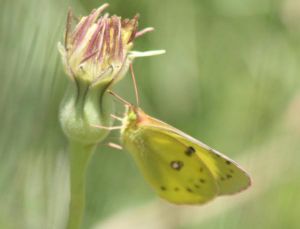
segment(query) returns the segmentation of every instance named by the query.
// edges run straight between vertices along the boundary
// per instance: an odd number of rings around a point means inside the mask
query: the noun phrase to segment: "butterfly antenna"
[[[129,106],[132,106],[132,104],[131,104],[120,96],[114,92],[110,90],[108,90],[108,94],[109,93],[119,100],[120,101],[125,104]]]
[[[139,106],[139,97],[137,85],[135,76],[133,66],[134,65],[130,64],[130,69],[133,82],[135,95],[136,99],[137,107]]]

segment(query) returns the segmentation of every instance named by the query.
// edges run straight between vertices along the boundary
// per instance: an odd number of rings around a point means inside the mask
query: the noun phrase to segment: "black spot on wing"
[[[200,186],[196,184],[194,184],[194,187],[198,189],[200,189]]]
[[[203,184],[206,182],[204,178],[203,180],[202,177],[199,181]]]
[[[232,178],[232,175],[231,174],[227,174],[226,176],[228,179]]]
[[[194,154],[195,153],[195,149],[191,146],[187,147],[187,149],[185,150],[185,154],[188,156],[190,156]]]
[[[227,160],[225,161],[228,166],[229,164],[230,166],[231,162]]]
[[[191,193],[193,193],[193,190],[189,188],[186,188],[186,192],[187,191]]]
[[[184,165],[185,164],[181,161],[171,161],[170,165],[172,169],[177,170],[179,171]]]
[[[162,191],[166,191],[166,187],[165,186],[161,186],[160,188]]]

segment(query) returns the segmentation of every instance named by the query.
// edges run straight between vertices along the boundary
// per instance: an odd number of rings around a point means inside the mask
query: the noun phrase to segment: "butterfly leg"
[[[110,127],[98,125],[91,125],[91,126],[102,129],[111,130],[118,130],[122,128],[122,126],[112,126]]]
[[[119,121],[122,121],[124,119],[113,114],[110,115],[110,116],[115,119]]]
[[[120,150],[124,149],[123,148],[122,146],[111,142],[110,141],[107,145],[112,148]]]

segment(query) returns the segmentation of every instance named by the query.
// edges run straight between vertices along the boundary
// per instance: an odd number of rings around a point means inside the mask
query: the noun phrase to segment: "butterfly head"
[[[126,109],[124,117],[122,123],[123,121],[123,125],[122,132],[126,131],[128,129],[136,129],[141,123],[142,122],[146,120],[147,116],[141,109],[133,105],[126,105]]]

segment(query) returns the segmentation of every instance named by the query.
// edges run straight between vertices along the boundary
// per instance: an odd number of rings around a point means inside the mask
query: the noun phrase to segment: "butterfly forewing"
[[[186,147],[190,147],[199,157],[201,161],[205,164],[212,174],[218,186],[219,191],[219,195],[224,195],[233,194],[241,191],[245,189],[250,186],[251,182],[250,176],[235,162],[224,155],[220,153],[201,142],[173,127],[154,118],[151,125],[149,125],[149,128],[158,128],[161,132],[173,137],[175,139],[182,143]]]
[[[218,188],[213,176],[207,167],[191,149],[168,133],[158,128],[154,128],[146,126],[142,126],[134,132],[128,132],[127,136],[123,136],[123,145],[131,152],[144,176],[158,194],[161,197],[171,202],[179,204],[199,204],[204,203],[214,198],[218,193]]]
[[[133,107],[129,107],[128,114],[124,120],[124,126],[121,132],[121,138],[124,146],[132,155],[146,179],[158,194],[161,197],[173,203],[182,204],[199,204],[204,203],[212,199],[218,195],[224,195],[233,194],[243,190],[250,186],[251,182],[250,176],[236,163],[227,157],[190,136],[179,130],[159,120],[153,118],[144,113],[141,109]]]

